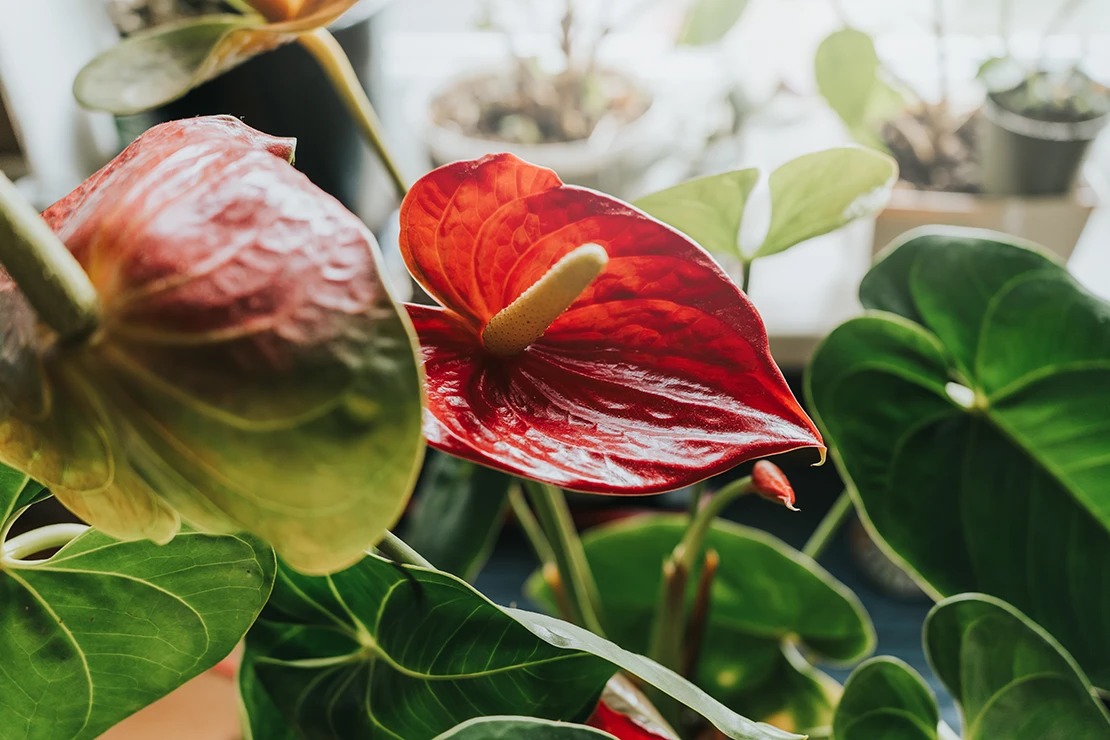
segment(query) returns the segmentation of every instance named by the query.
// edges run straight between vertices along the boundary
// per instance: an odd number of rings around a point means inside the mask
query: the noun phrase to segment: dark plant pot
[[[256,57],[193,90],[182,98],[147,114],[120,121],[126,136],[131,139],[155,123],[204,115],[229,114],[240,118],[249,125],[268,134],[298,138],[295,165],[320,187],[340,200],[348,209],[356,211],[364,176],[364,160],[359,132],[341,100],[312,56],[294,42]],[[331,29],[357,71],[364,74],[370,62],[370,16],[357,7]]]
[[[1083,163],[1091,144],[1110,118],[1105,116],[1078,122],[1052,122],[1033,119],[1003,108],[988,96],[980,119],[980,143],[984,193],[991,195],[1059,195],[1069,192],[1076,183]]]

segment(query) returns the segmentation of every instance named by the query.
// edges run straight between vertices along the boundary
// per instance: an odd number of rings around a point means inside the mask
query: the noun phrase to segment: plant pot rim
[[[452,88],[467,81],[496,74],[504,75],[507,71],[502,66],[486,66],[453,75],[434,89],[422,111],[425,141],[433,154],[451,152],[451,157],[436,156],[437,160],[472,159],[491,152],[506,151],[535,164],[555,169],[571,180],[577,175],[601,170],[620,159],[624,153],[637,148],[641,144],[639,133],[650,129],[657,124],[662,111],[657,96],[641,77],[625,70],[609,68],[602,70],[607,74],[619,75],[627,80],[648,99],[648,105],[639,115],[618,125],[610,136],[600,138],[593,136],[577,140],[534,144],[525,144],[471,135],[436,121],[431,113],[431,103]]]
[[[1054,121],[1045,121],[1029,117],[1005,108],[988,95],[984,101],[981,109],[986,119],[992,123],[1009,132],[1030,138],[1049,141],[1069,142],[1092,141],[1110,121],[1110,113],[1086,120],[1074,122]]]
[[[989,194],[926,190],[903,186],[902,181],[893,189],[889,204],[883,211],[909,211],[934,210],[939,212],[962,211],[971,211],[986,205],[995,204],[1002,205],[1024,203],[1036,203],[1045,204],[1070,202],[1085,208],[1094,209],[1106,199],[1106,185],[1095,169],[1087,167],[1076,187],[1066,193],[1055,195],[993,195]]]

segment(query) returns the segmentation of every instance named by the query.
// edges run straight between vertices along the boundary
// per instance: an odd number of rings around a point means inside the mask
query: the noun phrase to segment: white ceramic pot
[[[435,166],[459,160],[474,159],[492,153],[509,152],[531,163],[552,169],[566,182],[596,189],[619,196],[627,192],[648,168],[672,151],[673,120],[653,98],[647,109],[635,120],[609,128],[601,124],[589,138],[573,141],[531,145],[470,136],[454,126],[436,122],[426,105],[421,110],[425,146]],[[479,76],[488,75],[488,71],[472,72],[452,79],[432,95],[433,101],[446,90]]]

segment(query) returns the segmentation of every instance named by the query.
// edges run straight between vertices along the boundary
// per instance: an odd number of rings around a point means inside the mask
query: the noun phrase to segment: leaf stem
[[[434,566],[414,549],[394,534],[387,530],[382,540],[378,543],[377,548],[383,555],[398,563],[436,570]]]
[[[804,546],[802,553],[816,560],[822,553],[854,509],[850,494],[845,490],[839,496]]]
[[[3,543],[2,554],[5,561],[22,561],[31,556],[44,551],[64,546],[89,529],[87,525],[76,523],[57,523],[26,532]]]
[[[684,565],[687,571],[691,570],[702,549],[705,538],[714,520],[720,516],[728,505],[736,499],[753,491],[751,477],[747,476],[730,483],[712,495],[698,510],[692,519],[681,541],[675,548],[671,556],[675,561]]]
[[[374,150],[387,171],[399,195],[403,197],[409,190],[407,182],[387,149],[382,125],[349,60],[339,43],[325,28],[299,35],[298,41],[316,60],[327,75],[333,87],[344,102],[366,140]]]
[[[742,265],[742,271],[743,269],[741,288],[745,295],[749,295],[750,291],[750,281],[753,262],[751,261],[744,261]]]
[[[598,606],[600,601],[596,585],[573,521],[563,492],[556,487],[525,479],[524,485],[537,517],[551,547],[560,578],[565,590],[567,602],[575,622],[598,635],[604,637]]]
[[[510,506],[513,512],[531,545],[538,559],[543,567],[556,566],[554,552],[540,525],[524,497],[519,484],[515,483],[510,486],[509,495]]]
[[[99,321],[98,297],[95,288],[80,264],[32,206],[24,199],[12,182],[0,172],[0,261],[41,320],[56,332],[61,342],[78,342],[94,333]]]
[[[690,612],[684,640],[682,674],[692,682],[695,678],[712,602],[712,587],[720,562],[720,557],[716,550],[711,549],[706,552],[699,577],[693,605]]]

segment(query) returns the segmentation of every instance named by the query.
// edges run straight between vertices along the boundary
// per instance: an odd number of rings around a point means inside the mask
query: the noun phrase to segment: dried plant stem
[[[81,265],[35,210],[22,196],[12,182],[0,172],[0,262],[18,286],[42,322],[55,331],[62,342],[75,342],[90,336],[99,323],[99,308],[96,290]]]
[[[379,119],[342,47],[326,29],[318,29],[312,32],[300,35],[297,40],[318,62],[351,114],[367,142],[374,150],[385,168],[399,195],[403,197],[408,191],[409,185],[391,156],[385,143],[383,128]]]

